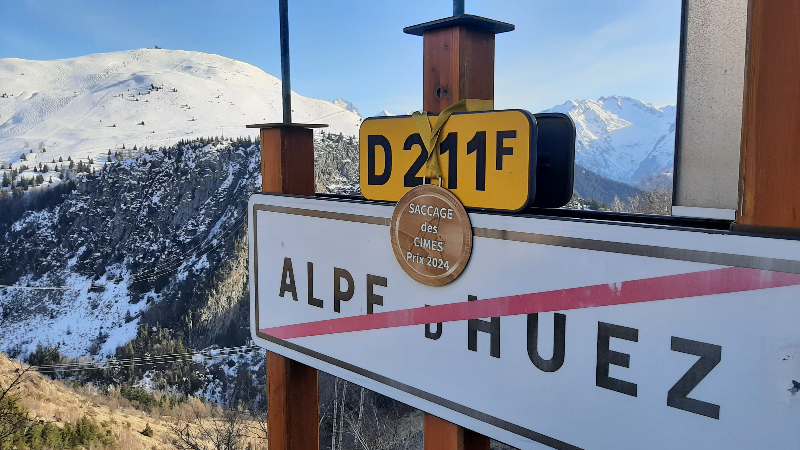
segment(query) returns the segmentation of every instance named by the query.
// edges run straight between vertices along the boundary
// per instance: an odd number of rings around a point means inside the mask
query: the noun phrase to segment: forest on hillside
[[[54,187],[20,184],[18,176],[11,177],[0,198],[0,232],[5,238],[0,265],[0,284],[60,286],[70,283],[83,283],[83,295],[70,291],[0,291],[0,326],[7,330],[0,342],[3,350],[64,385],[91,391],[98,404],[122,404],[158,418],[192,414],[202,405],[203,420],[243,423],[265,410],[264,353],[249,346],[246,217],[246,197],[260,189],[260,141],[213,137],[182,141],[171,147],[137,149],[137,153],[112,157],[102,171],[66,172],[64,181]],[[421,448],[422,415],[411,408],[346,381],[320,374],[320,430],[322,449],[396,449]],[[669,215],[671,184],[669,177],[651,177],[637,187],[613,181],[576,165],[575,195],[569,207]],[[79,417],[49,426],[30,419],[39,413],[23,402],[0,404],[23,429],[0,437],[0,447],[37,448],[44,446],[115,446],[101,421],[88,422]],[[359,149],[355,137],[323,132],[315,135],[316,192],[359,195]],[[156,426],[156,433],[172,433],[171,439],[191,441],[191,430],[183,429],[183,437]],[[25,334],[23,330],[47,327],[52,333]],[[245,448],[247,440],[242,437],[229,448]]]

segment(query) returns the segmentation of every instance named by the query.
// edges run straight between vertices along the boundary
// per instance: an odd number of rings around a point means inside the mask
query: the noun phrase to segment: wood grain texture
[[[489,450],[490,444],[489,438],[429,414],[425,414],[424,419],[424,450]]]
[[[424,35],[423,66],[423,107],[427,112],[437,114],[449,105],[466,98],[494,100],[494,77],[495,35],[491,32],[463,26],[457,26],[448,28],[426,31]]]
[[[314,179],[314,163],[313,130],[294,127],[288,128],[277,127],[260,130],[262,159],[261,163],[262,183],[262,192],[282,193],[313,196],[315,192]]]
[[[318,374],[317,370],[274,353],[266,352],[268,416],[267,420],[269,447],[273,450],[319,450],[319,439]],[[312,130],[293,127],[260,129],[262,158],[261,167],[263,192],[303,195],[314,195],[314,155]]]
[[[318,398],[318,370],[274,353],[266,352],[267,391],[268,395],[268,436],[270,450],[319,450],[319,440],[318,419],[319,415]]]
[[[424,417],[424,450],[463,450],[464,446],[464,430],[463,428],[435,416],[426,413]]]
[[[746,60],[740,174],[738,224],[748,225],[751,231],[757,227],[764,227],[765,232],[779,228],[800,228],[800,124],[800,28],[800,3],[796,0],[750,0],[748,15],[748,42]]]

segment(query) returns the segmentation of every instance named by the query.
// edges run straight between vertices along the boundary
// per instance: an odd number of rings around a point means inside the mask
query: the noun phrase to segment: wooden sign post
[[[288,0],[279,0],[279,6],[283,123],[251,124],[247,128],[260,128],[262,192],[311,196],[315,195],[313,129],[328,126],[322,124],[304,124],[292,123],[291,110],[291,98],[288,15]],[[271,450],[319,450],[319,426],[318,371],[304,364],[267,351],[265,360],[267,384],[268,418],[267,423],[269,446]]]
[[[439,114],[447,107],[463,99],[494,100],[494,78],[495,34],[515,30],[514,25],[464,13],[464,2],[457,0],[454,4],[454,16],[405,28],[405,33],[423,37],[423,109],[429,113]],[[424,423],[424,445],[426,450],[489,450],[489,438],[426,413]]]
[[[266,362],[268,401],[268,436],[270,448],[274,450],[318,450],[319,444],[318,371],[313,368],[271,352],[266,352]],[[312,129],[323,125],[295,124],[262,124],[247,126],[251,128],[260,128],[261,154],[262,192],[314,196],[314,154]]]
[[[732,229],[739,231],[778,235],[800,235],[800,178],[796,175],[800,164],[800,86],[797,76],[800,66],[800,4],[793,0],[750,0],[748,14],[748,35],[743,112],[738,216]]]
[[[512,31],[516,28],[510,24],[467,14],[461,14],[446,18],[404,28],[405,33],[423,37],[423,107],[426,112],[436,114],[441,113],[443,109],[460,100],[468,98],[486,100],[494,100],[494,76],[495,34]]]

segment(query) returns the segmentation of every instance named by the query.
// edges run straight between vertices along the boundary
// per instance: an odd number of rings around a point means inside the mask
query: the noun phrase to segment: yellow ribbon
[[[452,114],[457,112],[476,111],[493,110],[493,100],[463,99],[445,108],[439,115],[433,127],[432,128],[426,112],[413,112],[412,117],[428,153],[427,164],[424,177],[430,179],[442,178],[442,174],[439,162],[439,140],[443,127]]]

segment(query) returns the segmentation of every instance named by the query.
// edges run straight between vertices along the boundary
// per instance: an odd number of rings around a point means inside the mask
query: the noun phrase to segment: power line
[[[131,282],[136,282],[145,279],[152,278],[151,274],[156,274],[164,268],[172,267],[175,264],[179,262],[185,262],[187,256],[204,245],[205,241],[186,251],[182,254],[177,255],[170,260],[162,263],[152,268],[143,271],[133,278]],[[218,238],[222,243],[231,236],[225,236],[238,221],[245,216],[242,216],[237,218],[221,233],[223,235]],[[233,231],[236,232],[243,224],[244,222]],[[219,244],[214,245],[215,249]],[[204,247],[201,251],[205,249]]]
[[[143,279],[153,279],[147,275],[157,272],[164,267],[169,267],[178,262],[185,262],[184,258],[205,244],[211,236],[195,246],[181,254],[176,255],[169,261],[161,263],[154,267],[141,272],[135,276],[133,282],[141,281]],[[224,235],[239,219],[237,218],[226,228],[220,234]],[[143,190],[139,192],[143,197],[144,193]],[[169,273],[168,271],[163,273]]]
[[[0,289],[4,288],[15,289],[41,290],[74,290],[79,288],[65,286],[53,287],[47,287],[35,286],[31,287],[27,286],[5,285],[0,285]]]
[[[176,266],[171,268],[166,268],[160,272],[152,273],[152,275],[146,274],[137,276],[130,281],[130,283],[134,283],[142,281],[147,281],[155,279],[179,269],[186,260],[182,259],[165,266],[167,267]],[[204,248],[196,257],[201,257],[222,245],[240,229],[247,222],[242,220],[242,223],[223,238],[220,238],[218,242],[209,248],[209,247]]]

